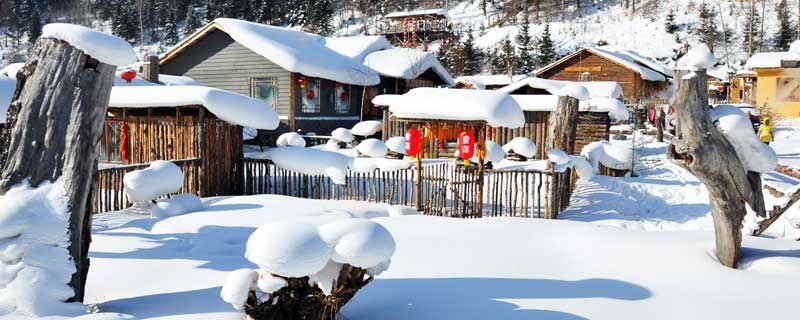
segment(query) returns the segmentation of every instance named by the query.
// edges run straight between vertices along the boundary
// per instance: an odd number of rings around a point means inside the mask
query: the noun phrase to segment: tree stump
[[[40,38],[32,49],[28,61],[23,70],[13,99],[11,112],[15,112],[14,124],[9,133],[8,148],[8,157],[0,176],[0,194],[4,194],[13,186],[27,179],[33,187],[45,181],[62,180],[70,211],[69,229],[70,237],[69,251],[77,269],[69,284],[76,292],[71,301],[82,301],[89,264],[88,250],[91,239],[91,215],[89,203],[93,187],[93,177],[97,168],[96,152],[97,144],[101,135],[116,67],[99,62],[66,42],[54,39]]]
[[[715,253],[720,262],[725,266],[736,268],[740,252],[742,237],[741,227],[746,213],[746,202],[755,208],[754,203],[760,194],[755,196],[747,173],[732,145],[714,125],[709,114],[705,70],[691,71],[680,70],[675,76],[676,82],[675,94],[671,102],[674,107],[677,121],[676,136],[668,147],[667,157],[674,160],[681,166],[689,171],[705,184],[708,190],[712,216],[714,221],[716,242]]]
[[[655,118],[656,126],[656,138],[657,142],[663,142],[664,124],[665,113],[664,112],[662,107],[658,106],[656,106],[657,109],[655,114],[656,114]]]
[[[549,122],[548,134],[546,140],[544,150],[547,151],[553,149],[561,150],[568,154],[573,154],[576,136],[579,100],[575,98],[567,96],[559,96],[556,109],[551,114]],[[545,210],[545,219],[556,219],[566,200],[562,198],[569,194],[570,183],[570,179],[560,179],[551,184],[549,201]],[[569,177],[572,169],[568,169],[566,176]]]

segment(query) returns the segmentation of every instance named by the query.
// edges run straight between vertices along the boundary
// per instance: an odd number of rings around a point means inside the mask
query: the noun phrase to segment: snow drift
[[[100,32],[81,26],[71,24],[59,23],[54,23],[43,26],[41,38],[50,38],[64,41],[95,59],[106,64],[116,66],[126,66],[136,63],[137,59],[132,47],[128,42],[118,37]]]
[[[760,140],[753,131],[750,119],[742,110],[734,106],[724,105],[713,109],[709,112],[713,121],[725,137],[733,146],[745,169],[751,171],[763,173],[768,173],[776,168],[778,161],[777,155],[774,150]]]
[[[340,153],[311,148],[291,147],[280,147],[271,149],[267,153],[267,158],[271,159],[276,165],[287,170],[310,175],[323,175],[328,176],[335,184],[345,184],[349,159],[350,158]]]
[[[149,167],[145,169],[132,171],[124,175],[123,180],[125,194],[132,203],[142,203],[154,200],[161,196],[176,192],[183,186],[184,177],[180,168],[172,162],[160,160],[151,163]]]
[[[276,145],[279,147],[289,146],[296,147],[305,147],[306,143],[305,139],[299,134],[295,132],[286,132],[288,133],[281,134],[276,141]]]

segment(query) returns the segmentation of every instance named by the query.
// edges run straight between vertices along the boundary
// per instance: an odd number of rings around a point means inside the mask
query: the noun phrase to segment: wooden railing
[[[123,178],[125,174],[136,170],[140,170],[149,167],[149,163],[144,164],[135,164],[129,165],[109,166],[98,169],[97,173],[96,186],[92,199],[92,209],[94,213],[116,211],[128,208],[131,204],[126,197],[124,191]],[[178,193],[191,193],[199,195],[200,179],[200,159],[196,158],[177,160],[171,161],[179,166],[184,175],[184,185]]]

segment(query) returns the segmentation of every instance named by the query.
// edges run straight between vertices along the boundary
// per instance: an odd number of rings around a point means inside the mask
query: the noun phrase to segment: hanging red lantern
[[[120,125],[120,144],[119,149],[122,161],[127,162],[128,160],[128,147],[127,126],[126,121],[122,121]]]
[[[345,91],[341,92],[340,97],[341,102],[345,102],[347,100],[347,96]]]
[[[475,138],[473,132],[464,131],[459,134],[458,139],[458,150],[460,158],[464,160],[467,160],[473,157],[475,150]]]
[[[300,78],[298,81],[299,85],[300,83],[300,88],[303,89],[306,87],[307,81],[305,78]]]
[[[313,89],[309,89],[311,90],[308,90],[307,94],[307,98],[310,100],[314,100],[315,98],[315,91]]]
[[[122,71],[120,74],[120,78],[128,83],[131,83],[133,79],[135,79],[137,75],[137,73],[133,70],[127,69],[129,70]]]
[[[723,86],[718,86],[717,89],[718,92],[723,93],[725,91],[725,87]]]
[[[421,139],[421,135],[420,131],[415,128],[411,128],[406,131],[405,136],[405,151],[406,155],[411,156],[415,156],[420,153]]]

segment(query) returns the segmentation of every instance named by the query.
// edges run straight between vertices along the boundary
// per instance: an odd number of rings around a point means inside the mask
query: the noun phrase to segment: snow
[[[150,163],[148,168],[129,172],[124,175],[123,180],[125,194],[132,203],[145,203],[156,199],[161,196],[176,192],[183,186],[184,177],[180,168],[172,162],[160,160]]]
[[[340,153],[311,148],[293,147],[279,147],[268,150],[267,157],[273,161],[278,166],[284,169],[295,172],[311,175],[321,175],[328,176],[336,184],[345,184],[349,159],[350,158]]]
[[[229,274],[221,292],[221,296],[224,301],[230,304],[237,310],[243,310],[249,291],[255,289],[257,280],[259,276],[256,271],[249,269],[238,269]]]
[[[3,75],[15,80],[17,75],[20,70],[24,67],[25,63],[13,63],[8,65],[1,69],[0,70],[0,75]]]
[[[469,121],[486,121],[490,126],[516,128],[524,126],[524,115],[518,104],[507,94],[495,91],[430,88],[416,88],[401,96],[391,99],[389,109],[397,118]]]
[[[452,77],[433,54],[420,49],[404,48],[392,48],[371,53],[364,59],[364,64],[375,70],[375,71],[384,76],[403,79],[415,79],[427,71],[432,69],[444,81],[446,85],[451,86],[455,84]]]
[[[488,163],[490,162],[494,164],[499,162],[505,158],[505,152],[502,146],[490,140],[485,140],[486,154],[484,158],[484,163]],[[474,163],[479,163],[477,153],[476,151],[473,157],[469,160]],[[474,149],[477,150],[477,144]],[[458,154],[458,152],[455,153]]]
[[[331,136],[335,139],[342,142],[347,143],[353,142],[354,138],[353,133],[349,130],[345,128],[337,128],[331,132]]]
[[[202,105],[217,117],[228,122],[246,127],[268,130],[277,128],[279,121],[278,115],[270,106],[259,100],[228,91],[214,88],[198,86],[116,86],[112,88],[109,107],[136,108],[161,107],[171,107],[195,105]]]
[[[733,146],[746,171],[751,171],[763,173],[768,173],[776,168],[778,161],[777,155],[774,150],[767,145],[760,141],[753,130],[750,119],[742,110],[735,106],[729,105],[720,105],[710,111],[712,119],[726,138]]]
[[[203,210],[204,207],[201,199],[195,195],[190,193],[182,193],[167,199],[162,199],[156,202],[156,203],[151,209],[152,216],[156,218],[162,219],[166,218]]]
[[[375,97],[371,102],[376,106],[389,106],[395,101],[399,99],[402,95],[392,94],[383,94]]]
[[[63,184],[59,181],[53,183],[45,182],[37,187],[30,186],[27,181],[12,187],[5,195],[0,196],[0,316],[7,315],[37,318],[52,315],[79,315],[83,310],[83,305],[61,303],[73,295],[72,289],[67,285],[75,268],[68,251],[69,241],[68,227],[69,223],[69,210]]]
[[[296,132],[287,132],[280,135],[276,141],[276,145],[279,147],[289,146],[296,147],[305,147],[306,143],[305,139],[299,134]]]
[[[548,91],[552,95],[534,95],[520,94],[512,96],[525,111],[552,111],[557,105],[557,95],[560,95],[562,90],[571,90],[565,88],[571,85],[579,85],[588,90],[589,95],[589,99],[580,99],[579,107],[579,111],[604,112],[608,112],[612,120],[620,121],[629,119],[629,113],[623,102],[619,99],[623,98],[621,88],[617,82],[609,81],[587,82],[576,82],[535,78],[531,78],[516,83],[500,89],[498,91],[508,92],[512,92],[526,85],[531,87]],[[585,91],[578,89],[573,89],[581,92],[571,92],[581,97],[585,97]]]
[[[272,293],[279,290],[287,285],[287,283],[285,279],[279,277],[275,277],[269,274],[260,274],[257,283],[257,287],[261,292],[268,293]]]
[[[368,137],[366,136],[371,136],[382,130],[382,122],[377,120],[366,120],[355,124],[349,131],[354,135]]]
[[[395,250],[396,245],[392,236],[386,228],[379,224],[370,220],[350,218],[332,222],[319,227],[320,237],[326,242],[333,245],[333,251],[332,260],[338,263],[351,265],[361,268],[370,268],[390,259]]]
[[[163,74],[159,74],[159,82],[165,85],[170,86],[180,85],[189,86],[200,86],[201,84],[195,80],[189,77],[183,76],[179,76]]]
[[[562,166],[568,164],[570,160],[569,156],[563,151],[561,150],[555,149],[551,149],[547,151],[547,156],[549,161],[554,163],[557,166]]]
[[[0,123],[6,123],[7,110],[10,104],[13,97],[14,92],[16,88],[16,80],[0,75]]]
[[[506,154],[512,151],[515,153],[523,156],[530,159],[534,158],[537,152],[537,147],[535,143],[531,140],[525,137],[516,137],[511,140],[506,144],[502,148]]]
[[[377,51],[394,48],[384,36],[353,36],[349,37],[329,37],[325,39],[325,46],[342,55],[350,58],[362,64],[367,56],[368,55]]]
[[[716,59],[706,44],[698,43],[693,46],[685,55],[678,60],[676,69],[695,71],[711,69],[716,63]]]
[[[349,166],[353,172],[364,173],[371,173],[377,170],[384,172],[390,172],[410,168],[412,164],[410,160],[404,159],[369,158],[356,157],[351,159]]]
[[[579,84],[574,83],[566,85],[560,89],[557,94],[559,96],[568,96],[582,101],[590,99],[590,94],[588,90],[583,86]]]
[[[422,10],[403,11],[393,12],[385,15],[384,18],[397,18],[417,16],[428,15],[436,15],[447,16],[447,10],[443,9],[420,9]]]
[[[249,238],[246,245],[245,257],[265,271],[285,277],[303,277],[319,272],[327,263],[331,255],[332,249],[330,245],[324,241],[315,225],[301,222],[281,222],[279,223],[268,223],[258,228]]]
[[[507,75],[474,75],[470,76],[460,76],[455,79],[455,83],[461,83],[474,85],[475,89],[480,89],[482,90],[486,88],[486,86],[498,86],[503,85],[505,86],[513,84],[511,83],[516,83],[528,78],[528,75],[514,75],[510,77]]]
[[[332,80],[347,84],[372,86],[380,82],[379,75],[368,67],[353,59],[343,55],[326,46],[326,39],[320,36],[291,29],[266,25],[228,18],[218,18],[213,21],[221,26],[221,30],[231,36],[235,41],[289,71],[309,76]]]
[[[618,170],[631,170],[633,165],[634,151],[630,148],[618,145],[610,144],[603,144],[603,152],[598,161],[606,167]]]
[[[623,102],[617,99],[600,97],[598,98],[591,98],[587,101],[579,101],[579,112],[603,112],[608,113],[611,119],[619,121],[628,119],[630,114]],[[554,95],[510,95],[520,106],[525,111],[537,112],[546,111],[554,111],[558,102],[558,97]]]
[[[359,145],[355,148],[359,153],[372,158],[384,158],[388,152],[388,148],[386,146],[381,140],[372,138],[371,139],[367,139],[359,143]]]
[[[781,68],[782,64],[782,61],[800,61],[800,52],[762,52],[756,53],[746,61],[744,68],[748,70],[776,68]]]
[[[54,23],[43,26],[41,37],[55,39],[64,41],[95,59],[106,64],[116,66],[126,66],[136,63],[137,59],[133,49],[128,42],[120,38],[81,26],[71,24],[59,23]]]
[[[666,76],[671,76],[671,71],[664,67],[659,65],[648,59],[636,54],[631,54],[632,51],[610,46],[599,46],[597,47],[589,47],[588,50],[598,55],[602,56],[619,64],[640,74],[640,77],[644,80],[661,82],[666,81]]]
[[[599,159],[603,156],[604,152],[605,145],[609,145],[609,141],[593,141],[583,146],[580,152],[581,156],[584,156],[590,163],[594,169],[594,172],[597,172],[599,167]]]
[[[798,53],[800,53],[800,40],[796,40],[792,42],[789,49],[789,52]]]
[[[584,181],[588,181],[592,180],[595,175],[594,169],[592,165],[588,162],[586,158],[579,156],[575,156],[569,155],[569,162],[570,166],[574,169],[578,176],[580,180]]]
[[[399,154],[404,155],[405,153],[405,137],[403,136],[396,136],[388,138],[385,144],[388,150]]]

